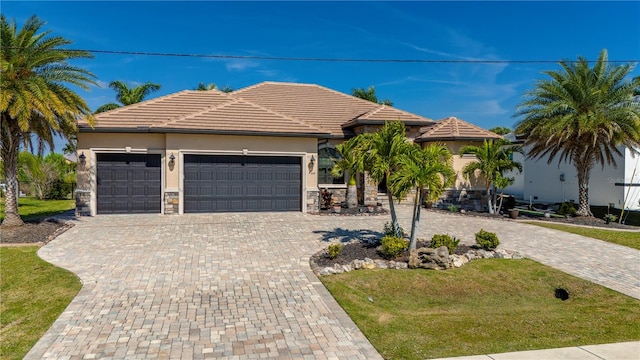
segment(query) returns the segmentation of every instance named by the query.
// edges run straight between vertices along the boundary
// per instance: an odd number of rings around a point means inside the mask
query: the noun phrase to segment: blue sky
[[[122,1],[100,2],[87,1],[57,2],[2,1],[2,13],[21,24],[33,13],[47,22],[45,29],[74,41],[72,48],[120,51],[294,57],[372,59],[489,60],[575,60],[579,55],[594,60],[602,48],[608,49],[610,60],[640,60],[640,2],[480,2],[223,2],[213,1],[179,2],[160,1],[126,2]],[[94,59],[75,62],[95,73],[99,83],[88,92],[80,92],[92,109],[114,100],[114,92],[106,86],[111,80],[121,80],[133,85],[151,81],[163,86],[153,97],[193,88],[200,82],[228,85],[236,89],[266,81],[281,81],[319,84],[346,93],[357,87],[375,86],[379,98],[392,100],[396,107],[434,119],[456,116],[485,128],[496,126],[513,126],[516,120],[512,117],[524,91],[531,88],[536,79],[543,78],[542,70],[559,69],[556,63],[494,64],[445,63],[351,63],[161,57],[97,54]],[[632,75],[640,75],[640,69],[636,68]]]

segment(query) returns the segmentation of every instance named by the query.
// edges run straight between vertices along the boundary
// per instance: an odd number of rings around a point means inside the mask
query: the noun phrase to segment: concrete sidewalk
[[[579,360],[636,360],[640,359],[640,341],[631,342],[571,347],[518,352],[513,352],[496,354],[467,356],[462,357],[446,358],[448,360],[485,360],[489,359],[498,360],[542,360],[546,359]]]

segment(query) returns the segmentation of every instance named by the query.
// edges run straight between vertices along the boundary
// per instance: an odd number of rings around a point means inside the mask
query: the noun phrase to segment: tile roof
[[[430,124],[432,120],[387,106],[381,105],[314,84],[285,83],[275,82],[263,82],[231,93],[231,96],[238,97],[302,120],[310,124],[324,129],[336,137],[343,137],[351,134],[348,127],[370,119],[379,122],[398,120],[404,120],[419,121],[423,124]]]
[[[129,132],[142,131],[146,132],[225,133],[285,134],[340,138],[353,134],[351,127],[362,124],[375,124],[389,121],[400,120],[412,125],[432,125],[432,120],[401,110],[360,99],[319,85],[291,83],[264,82],[229,93],[224,93],[217,90],[201,91],[187,90],[105,112],[95,115],[96,123],[93,129],[85,120],[80,120],[78,125],[81,132],[95,131],[100,132]]]
[[[451,140],[470,140],[493,139],[504,138],[499,135],[462,120],[455,117],[448,117],[438,121],[432,125],[421,129],[421,135],[416,140],[416,142]]]

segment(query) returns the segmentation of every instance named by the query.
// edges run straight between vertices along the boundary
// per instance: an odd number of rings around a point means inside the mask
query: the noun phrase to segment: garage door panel
[[[301,158],[291,157],[224,156],[220,155],[185,155],[184,160],[185,173],[184,186],[184,212],[266,211],[301,211]],[[211,185],[215,191],[211,193],[207,190]],[[277,205],[275,201],[278,197],[282,198]],[[284,189],[290,190],[278,190],[277,187]],[[206,198],[202,197],[206,191]]]
[[[159,213],[161,209],[161,156],[156,154],[97,154],[97,206],[98,214],[150,213]]]

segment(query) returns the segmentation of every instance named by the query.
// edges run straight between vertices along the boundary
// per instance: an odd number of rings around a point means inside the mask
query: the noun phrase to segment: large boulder
[[[452,264],[449,255],[448,250],[446,246],[442,246],[436,249],[428,248],[422,248],[414,249],[410,253],[408,268],[420,268],[440,270],[451,268]]]

